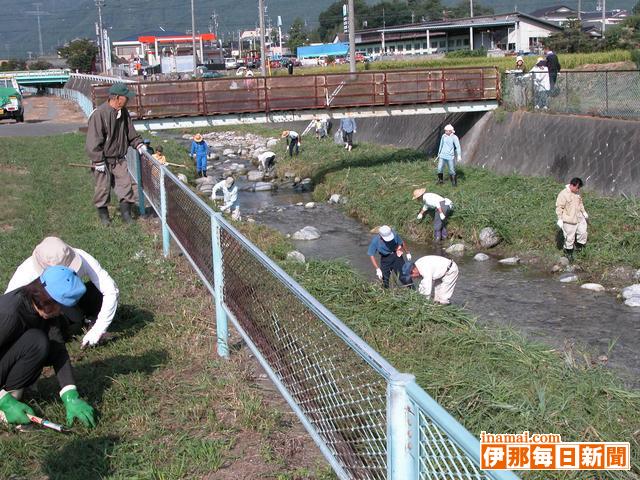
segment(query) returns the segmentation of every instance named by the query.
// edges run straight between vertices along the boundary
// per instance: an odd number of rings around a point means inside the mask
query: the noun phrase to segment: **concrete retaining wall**
[[[640,196],[640,122],[570,115],[558,115],[524,112],[492,112],[484,115],[462,139],[462,144],[464,163],[485,167],[500,173],[517,173],[535,176],[550,176],[562,182],[567,182],[573,177],[580,177],[586,182],[585,187],[605,195]]]

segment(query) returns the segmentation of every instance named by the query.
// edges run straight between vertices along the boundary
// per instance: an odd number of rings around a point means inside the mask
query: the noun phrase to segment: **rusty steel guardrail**
[[[500,76],[496,67],[426,69],[286,76],[278,77],[235,77],[173,81],[146,81],[128,85],[137,95],[129,104],[130,115],[137,120],[190,116],[208,116],[220,114],[249,113],[357,107],[384,107],[388,106],[475,101],[498,100],[500,96]],[[92,85],[92,100],[95,106],[107,99],[109,85]]]

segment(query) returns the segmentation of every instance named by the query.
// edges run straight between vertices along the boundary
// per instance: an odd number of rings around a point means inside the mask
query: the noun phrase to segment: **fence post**
[[[145,215],[146,211],[145,203],[144,198],[144,191],[142,181],[142,176],[141,169],[142,171],[141,159],[140,154],[136,151],[135,156],[136,154],[136,178],[138,193],[138,203],[139,213],[141,216]]]
[[[170,237],[169,230],[167,222],[167,200],[165,178],[165,167],[161,166],[160,169],[160,203],[161,223],[162,229],[163,251],[164,258],[169,257],[170,253]]]
[[[605,115],[608,115],[609,111],[608,86],[608,71],[605,71]]]
[[[409,374],[397,373],[389,379],[387,387],[387,467],[389,480],[412,480],[417,478],[417,471],[416,467],[418,454],[416,450],[417,442],[417,433],[415,412],[413,412],[406,389],[407,385],[415,381],[415,377]]]
[[[227,315],[223,306],[224,284],[223,265],[222,252],[220,238],[220,227],[218,222],[218,218],[222,214],[214,212],[211,216],[211,225],[212,245],[214,284],[214,295],[216,315],[217,349],[218,355],[225,358],[229,358],[229,350],[227,342],[228,334],[228,324]]]

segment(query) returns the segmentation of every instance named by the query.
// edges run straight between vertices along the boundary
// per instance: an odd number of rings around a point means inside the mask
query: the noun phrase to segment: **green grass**
[[[68,344],[80,392],[98,411],[98,428],[91,430],[77,425],[68,436],[44,429],[20,435],[0,426],[0,478],[25,479],[147,479],[218,478],[218,472],[241,479],[241,473],[258,478],[291,478],[303,468],[309,474],[304,478],[330,478],[330,471],[315,450],[301,458],[285,458],[277,448],[277,437],[300,433],[290,412],[276,400],[264,394],[254,376],[255,366],[245,348],[235,351],[228,361],[219,359],[215,351],[214,321],[211,296],[183,260],[163,260],[156,221],[141,221],[132,226],[124,226],[117,217],[112,228],[100,228],[91,200],[93,191],[92,178],[86,170],[66,167],[67,162],[85,163],[83,135],[73,134],[54,137],[0,139],[0,173],[4,179],[0,197],[0,284],[5,286],[15,269],[45,235],[56,235],[92,253],[115,279],[121,292],[119,310],[110,329],[117,337],[109,343],[96,349],[80,351],[78,338]],[[25,397],[38,414],[57,422],[64,421],[64,409],[58,397],[59,386],[49,370],[38,383],[39,392]],[[271,458],[255,458],[254,452],[273,449]],[[178,155],[178,146],[167,144],[167,155]]]

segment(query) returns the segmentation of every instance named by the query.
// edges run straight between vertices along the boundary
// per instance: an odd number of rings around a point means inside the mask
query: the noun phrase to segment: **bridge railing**
[[[533,75],[511,74],[506,74],[502,83],[503,87],[502,97],[504,105],[508,108],[527,108],[532,109],[536,107],[559,113],[583,114],[594,116],[599,116],[633,118],[640,118],[640,70],[573,71],[561,71],[558,75],[555,87],[548,94],[544,93],[540,94],[535,85]]]
[[[169,255],[171,237],[213,295],[215,307],[218,354],[229,356],[227,320],[230,320],[315,441],[339,478],[404,480],[440,478],[513,480],[518,478],[509,472],[479,470],[479,442],[414,382],[414,376],[400,373],[239,232],[234,225],[213,210],[186,185],[147,154],[141,158],[131,149],[128,158],[130,172],[142,187],[141,202],[148,201],[161,219],[164,255]]]
[[[203,116],[230,113],[265,112],[368,106],[385,106],[470,101],[495,100],[499,98],[500,80],[497,69],[493,67],[472,68],[422,69],[396,71],[347,73],[267,77],[233,77],[214,79],[201,79],[178,81],[154,81],[138,82],[129,86],[138,94],[129,104],[130,114],[137,120],[186,116]],[[101,104],[107,97],[108,85],[93,85],[93,105]]]

